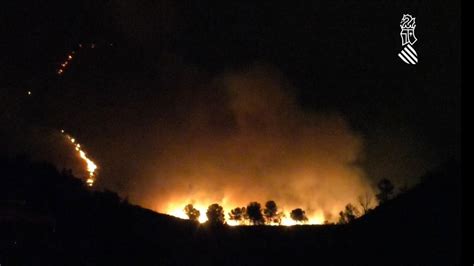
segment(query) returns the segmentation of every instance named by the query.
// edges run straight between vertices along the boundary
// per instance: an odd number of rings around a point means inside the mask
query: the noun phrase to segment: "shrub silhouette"
[[[216,203],[211,205],[210,205],[207,210],[206,215],[208,219],[208,223],[212,225],[220,225],[224,224],[225,220],[224,212],[223,207]]]
[[[372,203],[372,195],[367,192],[365,194],[358,197],[358,202],[364,213],[364,214],[368,213],[371,209],[370,207]]]
[[[248,219],[245,207],[237,207],[233,209],[227,214],[229,215],[229,219],[235,221],[239,222],[240,224],[244,223],[245,220]]]
[[[276,203],[272,200],[266,202],[264,211],[263,212],[267,223],[275,223],[280,224],[281,222],[281,213],[278,212],[278,208]]]
[[[197,222],[200,216],[200,211],[195,208],[194,208],[192,204],[187,204],[184,209],[185,212],[187,216],[188,216],[191,221],[193,221]]]
[[[261,207],[260,203],[256,202],[252,202],[248,204],[247,209],[246,207],[248,217],[252,225],[261,225],[265,223],[264,217],[263,216]]]
[[[346,205],[345,210],[340,212],[339,215],[340,215],[339,222],[341,224],[346,224],[351,222],[361,215],[360,214],[359,210],[356,207],[349,203],[349,204]]]
[[[304,210],[300,208],[298,208],[291,211],[290,216],[293,220],[300,223],[304,223],[304,222],[308,221],[308,219],[306,215]]]

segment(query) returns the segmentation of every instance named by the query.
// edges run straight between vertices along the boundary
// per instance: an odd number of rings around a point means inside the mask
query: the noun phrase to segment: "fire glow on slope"
[[[95,173],[97,166],[91,159],[87,157],[86,153],[82,150],[81,145],[77,143],[76,139],[67,134],[65,134],[64,130],[61,130],[61,133],[64,134],[71,144],[73,145],[79,156],[86,164],[86,169],[89,174],[89,175],[86,180],[86,184],[91,187],[94,185],[95,179],[96,178]]]
[[[311,224],[337,221],[341,210],[349,203],[356,204],[359,196],[374,193],[362,167],[364,142],[362,136],[352,129],[350,124],[341,114],[329,112],[317,112],[302,108],[295,91],[279,72],[264,67],[256,66],[223,74],[188,94],[188,90],[178,94],[169,105],[180,107],[163,115],[146,141],[149,152],[145,157],[148,163],[141,163],[130,187],[127,192],[136,203],[156,211],[186,218],[183,208],[191,202],[201,213],[201,221],[205,220],[207,207],[215,202],[224,208],[226,219],[233,208],[246,206],[254,200],[263,206],[267,200],[274,200],[287,217],[282,222],[287,225],[294,224],[288,214],[297,207],[303,209]]]
[[[188,203],[181,202],[180,204],[175,204],[171,203],[166,213],[175,217],[183,219],[189,219],[184,210],[184,206]],[[323,213],[315,213],[307,217],[309,220],[303,223],[312,225],[323,224],[325,221]],[[206,215],[207,207],[212,203],[206,204],[193,204],[193,207],[200,211],[200,215],[198,219],[199,223],[204,223],[208,220]],[[224,204],[223,206],[226,222],[230,226],[244,225],[248,225],[248,223],[240,223],[236,221],[228,219],[228,214],[235,206],[229,204],[228,206]],[[281,224],[269,224],[276,226],[276,225],[289,226],[295,225],[299,224],[299,223],[291,219],[289,211],[283,211],[283,216],[281,220]]]

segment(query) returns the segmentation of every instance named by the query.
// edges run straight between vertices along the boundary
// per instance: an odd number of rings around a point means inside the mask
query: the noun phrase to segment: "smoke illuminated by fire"
[[[161,123],[154,139],[142,140],[149,144],[148,149],[155,151],[154,155],[146,159],[149,164],[143,164],[133,181],[128,193],[132,200],[146,207],[182,218],[187,218],[183,209],[186,204],[192,203],[201,213],[200,222],[206,221],[206,208],[215,202],[224,208],[227,222],[227,214],[232,208],[245,206],[255,200],[263,205],[268,200],[274,200],[285,215],[283,225],[295,224],[288,215],[294,208],[303,208],[311,224],[320,224],[326,221],[333,222],[337,220],[339,212],[349,203],[357,204],[357,197],[366,193],[372,194],[371,187],[358,163],[362,158],[363,142],[340,115],[332,113],[316,113],[302,110],[295,97],[291,92],[295,91],[277,71],[258,66],[242,71],[228,73],[203,86],[199,86],[194,90],[187,90],[177,95],[174,113],[169,112]]]
[[[74,147],[78,154],[80,158],[84,161],[86,165],[86,169],[89,174],[87,178],[86,179],[86,184],[91,187],[94,185],[95,179],[96,178],[95,173],[97,166],[91,159],[87,157],[86,153],[82,150],[81,145],[77,143],[76,139],[65,133],[64,130],[61,130],[61,133],[66,135],[66,137]]]

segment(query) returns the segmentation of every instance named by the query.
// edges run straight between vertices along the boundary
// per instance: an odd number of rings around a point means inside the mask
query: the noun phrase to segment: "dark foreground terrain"
[[[461,210],[460,167],[455,163],[447,164],[435,172],[424,177],[421,184],[347,225],[335,225],[276,227],[265,226],[247,227],[222,227],[214,228],[189,222],[131,205],[112,192],[96,192],[88,190],[79,179],[66,172],[59,173],[55,168],[47,164],[32,163],[25,159],[0,159],[0,266],[17,265],[453,265],[460,264],[461,251]]]

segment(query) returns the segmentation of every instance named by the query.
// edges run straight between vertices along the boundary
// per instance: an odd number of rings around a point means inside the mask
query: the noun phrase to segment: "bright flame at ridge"
[[[291,219],[289,211],[283,211],[284,216],[281,219],[281,224],[272,223],[267,225],[274,226],[279,226],[277,225],[286,226],[291,226],[299,224],[316,225],[320,224],[324,224],[325,218],[322,213],[315,213],[311,215],[307,215],[308,221],[303,223],[299,223]],[[185,205],[189,203],[180,203],[178,204],[174,203],[170,203],[165,213],[183,219],[189,219],[184,210]],[[230,203],[229,206],[218,203],[219,205],[223,206],[225,216],[225,220],[226,224],[231,226],[246,225],[250,225],[247,223],[240,223],[237,221],[228,219],[228,214],[231,210],[239,205],[234,206]],[[207,207],[211,204],[205,205],[197,203],[193,203],[193,207],[199,211],[200,215],[198,219],[199,223],[204,223],[208,220],[206,215]]]
[[[77,140],[66,133],[66,138],[73,144],[75,149],[78,153],[79,157],[86,163],[86,169],[89,174],[89,175],[86,180],[86,184],[91,187],[94,185],[95,179],[95,172],[97,168],[97,166],[91,159],[87,157],[86,153],[81,149],[81,145],[75,141]],[[64,134],[64,130],[61,130],[61,133]]]

